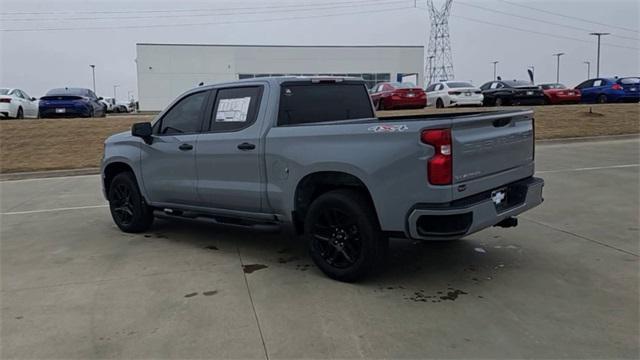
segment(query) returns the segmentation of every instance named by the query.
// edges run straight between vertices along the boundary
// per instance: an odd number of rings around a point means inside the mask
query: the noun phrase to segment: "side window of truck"
[[[158,135],[170,135],[196,133],[201,131],[203,109],[206,104],[206,101],[208,92],[204,91],[188,95],[182,99],[176,104],[160,119],[157,132]]]
[[[278,120],[278,126],[284,126],[299,125],[322,122],[370,118],[375,118],[368,93],[364,84],[326,83],[313,84],[303,83],[283,83],[281,87]]]
[[[246,87],[240,87],[218,89],[209,126],[209,131],[214,132],[238,131],[247,127],[254,123],[257,117],[259,107],[263,90],[263,86],[250,86]]]

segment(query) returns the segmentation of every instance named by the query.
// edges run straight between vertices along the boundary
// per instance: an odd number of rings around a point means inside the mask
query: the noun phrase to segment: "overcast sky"
[[[91,87],[91,63],[96,65],[97,91],[100,96],[113,96],[113,84],[118,84],[118,98],[125,99],[129,91],[136,93],[135,44],[139,42],[271,45],[427,45],[429,24],[425,0],[406,0],[333,0],[271,1],[243,0],[239,1],[73,0],[0,0],[0,87],[20,87],[37,98],[51,88],[65,86]],[[459,80],[470,80],[479,85],[493,78],[493,60],[500,61],[497,72],[504,78],[527,78],[526,66],[535,65],[536,82],[556,81],[556,58],[551,55],[562,51],[560,81],[574,87],[588,75],[585,60],[592,62],[591,73],[595,77],[596,39],[588,35],[589,31],[611,32],[611,36],[603,37],[601,75],[640,75],[639,6],[638,0],[560,0],[548,1],[488,0],[454,0],[450,25],[455,77]],[[523,6],[593,21],[587,22],[528,9]]]

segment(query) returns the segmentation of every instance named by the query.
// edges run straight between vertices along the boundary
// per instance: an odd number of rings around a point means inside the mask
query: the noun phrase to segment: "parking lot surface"
[[[114,225],[101,194],[98,175],[1,182],[1,358],[391,358],[637,358],[639,354],[638,274],[639,270],[639,140],[635,139],[538,144],[536,159],[538,175],[546,180],[544,205],[520,217],[520,226],[510,229],[492,228],[455,242],[431,242],[393,241],[388,267],[381,275],[353,285],[327,279],[312,264],[300,242],[277,234],[251,233],[192,222],[158,220],[150,233],[134,235],[121,233]]]

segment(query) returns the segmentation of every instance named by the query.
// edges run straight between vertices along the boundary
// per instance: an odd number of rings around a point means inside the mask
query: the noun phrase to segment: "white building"
[[[325,75],[362,77],[369,87],[380,81],[408,81],[421,84],[423,77],[423,58],[424,50],[422,46],[257,46],[223,45],[159,44],[137,43],[137,74],[140,111],[160,111],[184,91],[195,87],[202,82],[208,84],[254,77],[289,75]]]

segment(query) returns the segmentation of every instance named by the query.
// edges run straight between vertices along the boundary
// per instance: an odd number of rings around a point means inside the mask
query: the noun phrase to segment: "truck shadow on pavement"
[[[507,237],[495,235],[489,230],[462,240],[437,242],[415,241],[404,239],[391,239],[386,267],[377,273],[351,286],[366,288],[379,293],[398,292],[407,300],[418,302],[439,302],[456,300],[460,296],[471,296],[482,299],[482,293],[491,291],[493,282],[500,279],[501,274],[519,267],[523,250],[519,244],[510,243]],[[204,251],[213,251],[224,256],[241,257],[244,272],[249,276],[257,272],[272,271],[298,271],[305,282],[320,278],[328,280],[315,266],[306,251],[303,237],[293,238],[283,233],[266,233],[233,228],[191,221],[159,219],[149,232],[140,236],[160,241],[169,241],[200,248]]]

